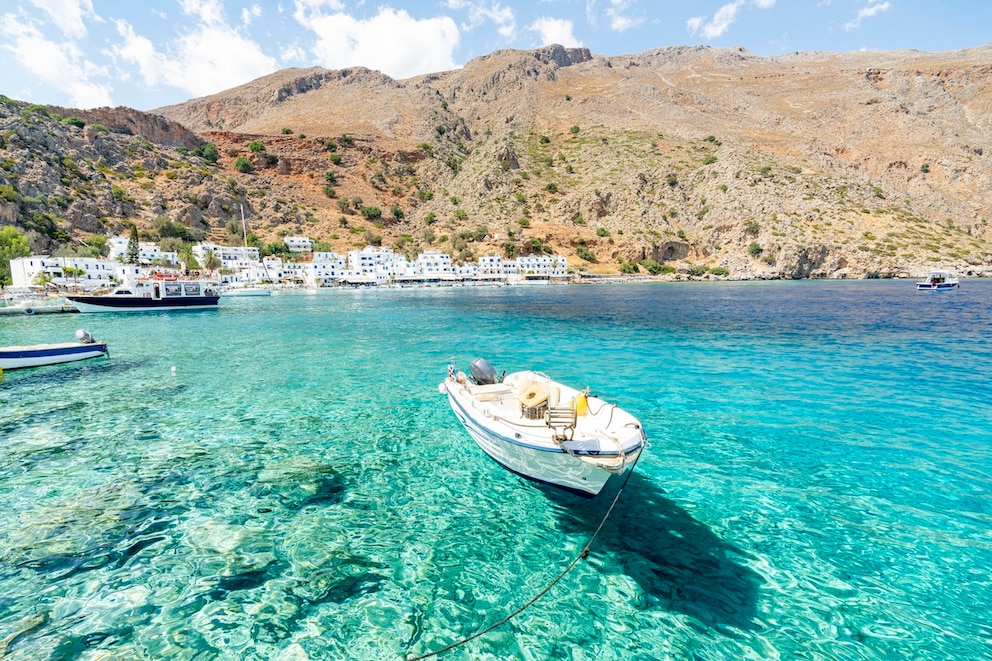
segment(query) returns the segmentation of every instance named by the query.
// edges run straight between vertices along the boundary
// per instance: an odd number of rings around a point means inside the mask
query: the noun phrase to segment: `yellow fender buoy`
[[[540,405],[548,400],[548,392],[546,388],[540,384],[533,382],[526,387],[522,389],[518,398],[522,405],[527,408],[533,408]]]
[[[584,416],[588,414],[588,402],[587,398],[588,394],[588,389],[579,393],[573,400],[573,405],[577,416]]]

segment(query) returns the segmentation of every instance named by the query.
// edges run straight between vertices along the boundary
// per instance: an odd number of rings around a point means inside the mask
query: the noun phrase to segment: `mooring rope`
[[[535,603],[565,577],[570,570],[582,559],[587,557],[591,546],[605,524],[615,507],[646,446],[646,440],[642,445],[641,452],[634,460],[614,498],[599,524],[581,551],[565,568],[560,574],[528,601],[519,608],[493,624],[478,632],[444,647],[419,656],[411,655],[405,657],[406,661],[419,661],[436,656],[465,644],[487,633],[508,622]]]

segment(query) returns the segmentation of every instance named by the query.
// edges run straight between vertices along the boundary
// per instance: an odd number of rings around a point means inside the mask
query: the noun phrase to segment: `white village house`
[[[409,286],[467,284],[536,284],[566,281],[569,277],[566,258],[552,255],[527,255],[509,261],[497,255],[485,255],[475,264],[454,265],[450,255],[436,250],[423,251],[413,261],[387,247],[367,246],[343,256],[332,252],[312,252],[312,242],[305,237],[284,237],[289,251],[306,256],[298,261],[285,261],[277,256],[261,257],[258,247],[224,246],[208,241],[194,245],[191,251],[201,265],[210,251],[220,260],[221,282],[242,284],[292,282],[313,288],[347,285],[358,286]],[[120,260],[127,254],[128,236],[119,236],[108,239],[108,258],[34,256],[10,260],[13,287],[27,287],[46,281],[64,287],[94,289],[133,279],[142,273],[142,267],[159,266],[180,266],[176,252],[161,251],[155,243],[139,242],[138,264],[123,264]]]

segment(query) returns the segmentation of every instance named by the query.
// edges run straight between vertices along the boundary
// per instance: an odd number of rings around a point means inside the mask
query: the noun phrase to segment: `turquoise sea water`
[[[219,311],[141,315],[57,315],[0,318],[0,345],[65,341],[81,326],[110,343],[110,359],[7,373],[0,385],[0,657],[7,659],[397,659],[434,651],[500,620],[547,585],[582,549],[609,504],[610,493],[588,502],[522,481],[486,458],[460,426],[436,388],[452,355],[461,369],[482,355],[499,370],[536,369],[617,402],[642,419],[650,442],[591,552],[549,593],[513,620],[439,659],[977,659],[992,655],[992,282],[967,280],[955,293],[916,292],[910,282],[867,281],[479,288],[281,293],[267,299],[225,299]]]

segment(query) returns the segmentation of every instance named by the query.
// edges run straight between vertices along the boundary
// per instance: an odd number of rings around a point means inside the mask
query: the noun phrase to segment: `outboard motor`
[[[494,384],[498,382],[497,376],[495,371],[491,364],[486,360],[482,358],[477,358],[470,363],[470,372],[476,383],[481,385]]]
[[[78,329],[75,334],[76,339],[80,342],[85,344],[89,344],[94,343],[94,339],[90,332],[84,329]]]

